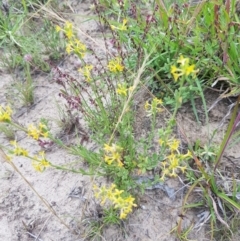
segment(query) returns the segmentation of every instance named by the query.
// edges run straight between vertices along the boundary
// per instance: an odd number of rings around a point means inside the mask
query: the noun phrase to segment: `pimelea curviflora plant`
[[[134,85],[134,75],[126,76],[132,71],[126,67],[122,56],[128,55],[119,47],[117,56],[109,56],[108,61],[104,62],[100,61],[93,50],[88,48],[87,46],[83,47],[77,39],[76,34],[71,23],[67,22],[62,28],[58,26],[56,28],[58,32],[62,31],[66,37],[66,41],[71,45],[65,50],[70,54],[72,53],[77,55],[82,64],[79,71],[82,75],[82,80],[77,80],[69,75],[61,72],[59,68],[55,68],[56,74],[56,82],[60,84],[63,88],[61,95],[67,102],[70,110],[74,112],[81,111],[89,129],[92,131],[91,139],[98,143],[102,148],[99,153],[95,153],[82,146],[78,146],[74,147],[74,153],[84,156],[84,160],[88,162],[90,169],[96,169],[104,175],[110,176],[116,187],[124,191],[125,195],[129,196],[132,188],[137,185],[133,177],[134,173],[144,170],[150,170],[155,167],[164,159],[162,153],[153,153],[149,154],[149,150],[156,135],[154,131],[157,115],[164,111],[163,100],[154,97],[152,101],[148,101],[145,106],[147,116],[153,120],[152,128],[143,151],[140,150],[134,136],[133,128],[134,118],[134,111],[132,111],[132,98],[137,85]],[[110,27],[114,34],[127,31],[127,21],[123,18],[123,24],[119,27]],[[98,60],[98,68],[91,63],[86,63],[85,59],[87,55],[91,55]],[[132,208],[129,208],[129,212],[120,214],[121,218],[126,217]],[[143,158],[149,156],[147,161]],[[112,203],[115,207],[119,204]],[[113,196],[111,201],[115,200]],[[161,158],[157,158],[160,154]]]
[[[130,57],[130,53],[126,52],[120,45],[117,49],[118,53],[116,56],[107,56],[108,61],[102,62],[96,55],[94,51],[86,46],[78,40],[72,24],[67,21],[63,27],[56,26],[56,30],[64,33],[68,44],[66,50],[67,54],[76,54],[83,65],[78,69],[81,74],[82,80],[78,80],[56,68],[55,69],[55,79],[63,88],[60,95],[66,100],[70,111],[75,112],[80,111],[88,126],[89,130],[93,131],[90,137],[93,141],[97,142],[101,148],[99,152],[94,152],[88,149],[84,145],[72,147],[74,153],[83,157],[85,161],[89,164],[89,170],[95,170],[97,178],[98,174],[109,176],[113,184],[110,188],[95,188],[96,197],[100,199],[103,206],[107,199],[113,207],[120,210],[120,219],[125,219],[135,206],[137,205],[133,203],[132,188],[140,186],[136,181],[135,174],[143,174],[155,168],[163,169],[158,177],[159,181],[163,181],[168,177],[176,177],[180,172],[184,173],[186,169],[185,162],[192,158],[190,151],[186,154],[181,154],[179,150],[180,140],[170,138],[174,125],[169,125],[167,129],[168,133],[163,135],[160,144],[159,150],[155,152],[149,151],[154,144],[154,140],[158,135],[156,131],[156,117],[164,111],[164,103],[162,99],[155,97],[145,103],[146,116],[151,120],[151,130],[144,140],[137,141],[136,136],[134,136],[134,113],[132,103],[133,96],[138,87],[135,74],[127,75],[134,70],[126,66],[123,56]],[[195,77],[197,72],[194,65],[189,64],[190,60],[181,56],[177,61],[179,65],[171,74],[178,74],[179,87],[179,96],[183,92],[182,88],[186,82],[186,78]],[[124,18],[121,26],[109,25],[115,40],[128,32],[127,27],[128,21]],[[85,59],[88,55],[92,55],[98,62],[98,68],[91,63],[86,63]],[[176,108],[174,118],[180,103]],[[116,188],[118,195],[114,195]],[[101,89],[97,88],[101,85]],[[129,207],[125,206],[129,203]]]
[[[76,54],[83,65],[79,70],[82,75],[82,80],[78,80],[69,75],[64,73],[58,68],[54,68],[56,82],[60,84],[63,89],[60,94],[66,101],[70,111],[75,112],[80,111],[92,133],[92,140],[98,143],[102,149],[98,152],[94,152],[83,146],[85,145],[67,147],[72,153],[81,156],[89,165],[89,172],[66,167],[59,167],[48,161],[43,151],[39,152],[38,155],[31,155],[28,150],[24,149],[15,141],[11,143],[13,148],[9,151],[9,160],[13,156],[22,156],[31,159],[33,167],[38,171],[42,172],[49,167],[53,167],[64,170],[93,175],[97,176],[99,172],[104,176],[109,176],[113,183],[110,188],[104,187],[98,188],[94,186],[95,196],[100,200],[102,205],[110,206],[119,211],[119,219],[126,219],[136,205],[132,192],[134,187],[141,185],[136,182],[135,174],[143,174],[155,168],[163,169],[158,177],[159,181],[163,181],[168,177],[176,177],[180,171],[184,172],[186,168],[184,162],[191,158],[190,154],[181,154],[179,150],[179,141],[175,139],[170,139],[168,134],[160,142],[160,150],[155,152],[150,151],[157,134],[155,130],[156,126],[156,117],[164,111],[164,102],[160,99],[155,97],[151,100],[148,100],[145,105],[146,116],[150,119],[152,123],[150,132],[145,141],[138,143],[135,138],[133,127],[134,123],[132,101],[133,95],[137,88],[136,80],[125,76],[128,71],[120,54],[116,57],[112,57],[104,64],[99,59],[99,65],[101,70],[95,67],[90,63],[86,63],[84,59],[88,53],[96,56],[93,50],[88,49],[85,45],[78,40],[71,23],[67,22],[63,28],[56,27],[57,31],[62,31],[66,37],[67,44],[66,51],[69,54]],[[38,125],[30,124],[26,129],[11,120],[11,109],[6,107],[6,111],[2,111],[3,119],[26,133],[31,138],[42,144],[41,138],[47,138],[59,144],[63,147],[65,146],[51,135],[45,123],[40,122]],[[189,75],[189,69],[186,75],[185,71],[180,77],[183,78]],[[186,65],[178,67],[183,69]],[[124,29],[119,29],[119,31],[124,31]],[[192,68],[190,72],[195,70]],[[98,86],[102,87],[100,90]],[[140,148],[144,145],[143,149]]]

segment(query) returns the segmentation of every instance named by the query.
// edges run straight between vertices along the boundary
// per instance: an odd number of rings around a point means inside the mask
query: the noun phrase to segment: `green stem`
[[[27,13],[28,13],[27,4],[26,6],[26,1],[24,0],[22,0],[22,5],[24,9],[24,12]]]
[[[84,175],[95,176],[96,174],[96,171],[91,172],[93,173],[88,172],[84,171],[86,170],[80,169],[79,170],[67,168],[63,166],[53,165],[55,164],[50,163],[51,167],[53,167],[57,169],[70,172],[75,173],[79,173]],[[99,176],[103,176],[105,175],[99,172],[97,172],[97,173]]]
[[[27,132],[27,129],[18,124],[13,122],[9,122],[9,124],[13,126],[22,131]]]
[[[175,102],[176,100],[173,116],[172,114],[172,119],[175,119],[178,109],[181,107],[182,103],[181,97],[182,95],[182,88],[185,81],[185,78],[181,78],[180,85],[177,91],[174,93],[175,97]]]
[[[33,82],[30,71],[30,66],[28,62],[27,61],[25,70],[26,74],[26,84],[27,82],[26,89],[27,91],[26,96],[28,103],[32,104],[34,103],[33,88]]]
[[[237,113],[240,101],[240,96],[239,96],[236,103],[228,128],[223,140],[221,144],[220,149],[217,155],[215,163],[214,172],[215,172],[217,167],[219,164],[221,160],[221,158],[224,152],[231,137],[233,133],[236,128],[236,127],[240,120],[240,112],[237,116]]]

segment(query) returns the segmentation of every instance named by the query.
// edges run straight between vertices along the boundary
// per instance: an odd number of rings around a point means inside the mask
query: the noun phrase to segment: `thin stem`
[[[232,135],[240,121],[240,114],[239,112],[237,116],[238,107],[240,102],[240,95],[237,100],[236,105],[235,105],[231,120],[230,121],[227,131],[223,140],[221,144],[220,149],[216,158],[215,164],[214,171],[215,172],[221,160],[221,158],[225,150]]]

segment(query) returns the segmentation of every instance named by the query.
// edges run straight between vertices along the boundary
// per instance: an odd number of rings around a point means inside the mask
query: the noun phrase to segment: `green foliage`
[[[152,14],[145,15],[139,14],[139,10],[134,4],[131,6],[124,2],[122,7],[119,7],[119,12],[114,11],[110,12],[119,19],[119,15],[128,20],[127,31],[117,33],[121,44],[127,48],[132,50],[133,54],[127,56],[129,66],[138,68],[144,53],[151,53],[151,62],[145,75],[151,77],[146,79],[145,84],[150,87],[157,97],[165,98],[166,103],[173,105],[172,93],[179,88],[180,84],[173,82],[170,73],[170,67],[175,61],[178,56],[183,55],[195,62],[199,71],[198,77],[203,89],[207,86],[211,86],[220,77],[225,77],[231,85],[231,87],[238,86],[240,82],[239,67],[239,49],[240,38],[238,34],[239,22],[236,12],[235,1],[231,1],[230,11],[222,4],[212,1],[206,1],[197,5],[186,4],[184,0],[177,4],[173,4],[169,1],[165,9],[157,0],[158,6],[152,6]],[[186,83],[183,87],[185,88],[183,92],[186,95],[182,98],[186,101],[190,100],[192,96],[199,95],[199,90],[194,83]],[[105,1],[101,2],[104,6],[108,6]],[[132,12],[130,18],[127,12]]]
[[[15,138],[15,132],[13,128],[13,127],[6,123],[1,123],[0,126],[0,133],[3,133],[7,139],[12,140],[16,139]]]
[[[1,64],[9,69],[13,69],[19,66],[24,66],[24,56],[29,53],[32,57],[31,63],[32,67],[37,68],[45,72],[48,72],[50,68],[48,63],[46,61],[46,56],[49,56],[50,59],[57,60],[61,57],[60,50],[64,48],[64,41],[60,39],[59,35],[56,33],[55,29],[52,24],[49,20],[39,20],[33,16],[29,16],[26,12],[16,12],[15,7],[17,3],[13,3],[13,4],[9,6],[8,11],[0,11],[0,48],[4,51],[0,58]]]

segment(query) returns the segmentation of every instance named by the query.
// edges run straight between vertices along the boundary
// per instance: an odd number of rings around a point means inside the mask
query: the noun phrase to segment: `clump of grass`
[[[20,81],[16,83],[16,87],[19,93],[18,94],[20,98],[22,101],[23,105],[28,106],[34,104],[34,85],[33,80],[31,75],[30,64],[32,60],[32,56],[28,54],[24,56],[25,63],[24,68],[25,79]]]
[[[49,72],[50,68],[49,64],[46,60],[46,56],[49,56],[53,60],[58,60],[61,56],[60,49],[64,47],[64,43],[56,33],[52,23],[48,20],[38,22],[34,16],[35,12],[31,13],[27,9],[35,3],[27,1],[22,1],[26,3],[19,6],[17,2],[9,2],[8,6],[4,8],[6,10],[0,12],[0,28],[1,32],[0,41],[0,45],[3,52],[0,59],[1,65],[11,71],[17,68],[25,65],[25,61],[24,57],[28,54],[32,55],[31,67],[38,71]],[[19,11],[14,10],[19,8]]]
[[[0,126],[0,132],[3,133],[6,138],[10,140],[14,140],[15,138],[15,132],[13,128],[11,128],[13,127],[8,125],[10,124],[5,123],[1,123]]]

